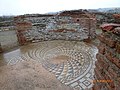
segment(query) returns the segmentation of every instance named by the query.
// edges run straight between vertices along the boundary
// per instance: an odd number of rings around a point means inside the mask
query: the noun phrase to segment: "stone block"
[[[106,38],[105,40],[106,42],[105,43],[110,47],[115,47],[116,43],[116,41],[109,38]]]
[[[108,53],[105,54],[105,55],[108,60],[112,62],[113,62],[113,57]]]
[[[111,48],[115,47],[116,43],[116,40],[114,40],[110,38],[106,37],[106,36],[101,34],[101,35],[98,36],[98,39],[102,42],[109,46],[109,47],[113,47]]]
[[[107,46],[103,43],[100,43],[99,47],[98,45],[98,49],[101,54],[105,54],[105,46]]]
[[[99,63],[100,67],[101,67],[107,70],[109,66],[109,65],[104,58],[104,55],[98,54],[97,53],[97,57],[98,61],[95,61]]]
[[[105,38],[102,34],[98,36],[98,39],[102,42],[104,43],[105,42]]]
[[[113,81],[114,82],[110,82],[107,84],[111,87],[108,87],[112,89],[111,90],[115,89],[115,82]]]
[[[111,68],[113,67],[109,67],[108,70],[109,75],[111,79],[113,79],[117,77],[118,76],[116,72]]]
[[[117,42],[116,45],[116,50],[119,54],[120,52],[120,42]]]
[[[119,68],[120,68],[120,59],[119,59],[115,57],[113,58],[112,59],[113,63]]]
[[[92,90],[101,90],[99,85],[95,84]]]

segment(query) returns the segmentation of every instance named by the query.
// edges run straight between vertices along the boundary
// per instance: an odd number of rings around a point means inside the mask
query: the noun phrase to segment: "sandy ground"
[[[18,63],[14,65],[1,66],[0,69],[0,90],[73,90],[73,89],[60,83],[55,77],[53,74],[44,69],[41,65],[41,64],[36,61],[31,61],[31,60],[29,61],[25,61]]]

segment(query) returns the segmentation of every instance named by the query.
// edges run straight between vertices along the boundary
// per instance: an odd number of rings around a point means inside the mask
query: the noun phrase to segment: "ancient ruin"
[[[79,9],[81,10],[77,10],[63,11],[58,13],[52,14],[28,14],[15,16],[12,21],[4,21],[0,22],[0,90],[119,90],[120,82],[120,24],[119,22],[120,18],[120,14],[107,14],[99,12],[83,10]]]
[[[103,32],[102,34],[98,36],[99,41],[100,39],[100,44],[98,46],[98,51],[99,51],[96,56],[97,60],[95,66],[96,64],[95,73],[95,84],[93,90],[104,90],[102,89],[109,90],[119,90],[120,82],[120,24],[114,24],[116,23],[112,24],[114,23],[110,24],[112,23],[108,24],[110,23],[102,25],[101,26],[101,30],[102,28]],[[100,81],[97,81],[98,80]]]
[[[34,42],[50,40],[77,40],[79,41],[84,39],[93,38],[95,37],[96,20],[94,15],[92,14],[87,13],[82,11],[65,11],[55,15],[31,15],[24,15],[15,17],[15,23],[19,42],[21,45],[28,42]]]

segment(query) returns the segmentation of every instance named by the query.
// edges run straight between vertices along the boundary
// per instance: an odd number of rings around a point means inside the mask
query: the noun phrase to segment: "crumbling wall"
[[[120,82],[120,29],[118,24],[107,24],[102,26],[103,33],[102,34],[98,36],[98,38],[100,41],[100,43],[98,47],[99,52],[98,53],[96,56],[97,60],[95,66],[96,64],[95,73],[95,77],[93,90],[119,90]]]
[[[28,31],[31,27],[32,26],[31,23],[24,21],[20,22],[17,22],[16,25],[17,32],[18,42],[21,44],[19,45],[23,45],[27,43],[27,38],[25,34],[27,29]]]
[[[22,36],[18,38],[23,40],[19,40],[21,44],[25,43],[26,42],[35,42],[49,40],[81,40],[89,38],[94,38],[95,36],[95,26],[96,22],[95,18],[92,17],[92,18],[85,17],[85,15],[81,15],[81,17],[79,14],[71,15],[73,14],[68,15],[58,14],[60,15],[55,15],[51,16],[47,15],[43,16],[39,15],[26,15],[15,17],[16,29],[18,32],[18,37],[20,33],[21,35]],[[31,28],[24,28],[23,30],[23,27],[27,27],[26,24],[21,24],[24,22],[32,24],[28,26]],[[24,41],[23,39],[24,37]]]

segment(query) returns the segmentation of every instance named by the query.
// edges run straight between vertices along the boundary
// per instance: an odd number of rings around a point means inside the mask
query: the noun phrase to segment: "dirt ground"
[[[67,86],[66,86],[58,81],[52,73],[50,73],[41,66],[41,64],[36,61],[31,61],[32,60],[28,61],[25,61],[18,63],[14,65],[1,66],[0,69],[0,90],[73,90],[73,89]]]
[[[90,81],[94,79],[93,77],[94,73],[94,65],[96,60],[95,55],[97,52],[97,48],[91,44],[89,43],[80,42],[76,41],[61,41],[56,40],[58,41],[50,41],[35,43],[33,43],[29,45],[23,46],[15,50],[14,50],[0,54],[0,90],[91,90],[92,85],[93,85]]]

